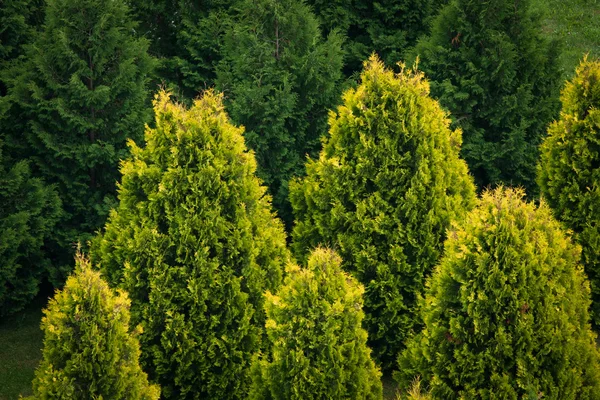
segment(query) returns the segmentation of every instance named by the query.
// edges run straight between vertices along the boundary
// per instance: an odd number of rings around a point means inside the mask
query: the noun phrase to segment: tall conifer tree
[[[339,251],[345,269],[353,273],[365,287],[365,325],[369,333],[369,343],[384,368],[389,368],[412,330],[419,325],[416,299],[423,289],[424,281],[440,256],[445,232],[453,219],[462,217],[475,201],[474,187],[465,162],[458,158],[462,132],[449,130],[449,121],[437,102],[429,97],[429,85],[421,73],[404,70],[397,75],[386,68],[374,55],[365,65],[359,86],[346,92],[343,97],[344,102],[330,118],[330,131],[319,159],[308,161],[306,178],[292,183],[290,192],[296,220],[293,233],[294,249],[298,257],[305,260],[311,249],[322,243]]]
[[[231,124],[222,104],[222,98],[210,90],[189,109],[171,102],[168,95],[162,93],[155,101],[156,127],[146,129],[144,148],[131,143],[132,155],[123,164],[118,208],[112,212],[104,233],[92,243],[92,257],[112,284],[128,291],[132,301],[132,321],[142,324],[144,331],[141,337],[142,359],[152,379],[160,384],[165,399],[243,399],[248,389],[248,367],[251,355],[260,349],[264,329],[263,294],[265,290],[276,290],[281,283],[283,266],[289,257],[282,224],[272,213],[269,198],[255,176],[256,163],[253,154],[246,149],[242,135],[243,130]]]
[[[147,41],[133,37],[136,24],[131,20],[125,0],[48,0],[44,28],[28,51],[28,60],[22,75],[10,88],[24,110],[23,117],[30,121],[22,134],[21,141],[27,140],[27,155],[33,160],[32,169],[36,175],[57,186],[64,208],[64,217],[55,236],[60,248],[54,258],[59,266],[71,264],[72,243],[78,241],[85,242],[95,230],[102,226],[110,206],[114,203],[119,160],[127,155],[126,141],[130,138],[139,140],[149,116],[148,91],[148,73],[152,70],[153,61],[147,54]],[[64,280],[64,272],[55,272],[51,278],[56,284]]]
[[[542,195],[553,210],[556,217],[576,233],[576,238],[582,246],[583,265],[590,280],[593,300],[592,317],[595,325],[600,328],[600,60],[584,60],[577,69],[576,75],[566,86],[562,93],[562,111],[559,119],[549,126],[547,137],[541,147],[541,159],[538,168],[538,180]]]
[[[419,43],[413,53],[420,58],[420,67],[431,81],[432,94],[450,112],[455,126],[462,128],[464,135],[462,153],[480,189],[501,183],[524,186],[530,195],[536,194],[535,169],[539,152],[538,148],[547,125],[558,112],[558,91],[560,80],[557,59],[557,43],[550,43],[543,37],[539,18],[530,12],[530,0],[517,1],[509,0],[456,0],[449,3],[434,20],[431,35]]]
[[[217,88],[226,93],[226,105],[229,113],[235,122],[245,127],[247,144],[256,153],[259,176],[269,188],[274,200],[274,206],[289,228],[292,218],[288,198],[288,182],[291,178],[302,174],[306,155],[315,156],[320,148],[320,137],[325,130],[328,110],[335,105],[339,97],[339,83],[341,78],[342,58],[340,36],[333,34],[323,41],[316,19],[307,5],[301,0],[247,0],[242,3],[239,19],[226,36],[223,51],[223,59],[217,70]]]

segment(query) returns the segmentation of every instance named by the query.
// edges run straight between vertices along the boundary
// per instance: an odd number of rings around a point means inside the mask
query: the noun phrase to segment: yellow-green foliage
[[[130,302],[124,291],[115,295],[101,277],[99,272],[92,271],[88,261],[79,255],[77,259],[76,273],[69,277],[63,290],[57,292],[45,311],[45,316],[42,321],[42,327],[45,332],[43,359],[37,370],[33,384],[35,398],[41,400],[69,399],[142,400],[158,400],[160,391],[157,386],[148,384],[147,376],[142,370],[138,362],[140,351],[136,333],[129,330],[129,310]]]
[[[144,147],[131,146],[131,157],[122,163],[123,178],[119,193],[120,206],[111,214],[104,233],[92,243],[92,257],[113,285],[127,289],[132,301],[132,321],[142,324],[144,331],[140,338],[143,364],[152,379],[160,383],[165,399],[235,399],[247,396],[248,368],[251,357],[260,347],[264,328],[263,295],[265,290],[276,290],[281,284],[283,266],[289,259],[282,223],[274,217],[266,191],[255,176],[256,164],[253,154],[244,146],[243,130],[231,124],[222,104],[222,97],[209,90],[188,109],[173,103],[165,93],[159,94],[154,105],[156,117],[155,127],[146,130]]]
[[[276,295],[267,292],[265,306],[268,319],[266,325],[268,336],[272,345],[271,350],[263,359],[256,357],[252,368],[253,382],[250,399],[259,400],[350,399],[378,400],[382,398],[381,374],[370,357],[370,349],[366,346],[367,332],[360,326],[363,318],[362,303],[363,287],[353,278],[342,271],[340,257],[331,250],[316,249],[309,258],[307,269],[292,265],[288,267],[284,285]]]
[[[398,75],[387,69],[374,55],[365,65],[360,85],[344,94],[343,105],[330,115],[330,132],[319,159],[308,161],[306,178],[290,185],[291,201],[297,219],[293,234],[295,254],[302,260],[320,243],[338,250],[344,261],[344,269],[352,273],[365,287],[365,326],[369,333],[369,343],[384,368],[389,367],[403,346],[404,339],[418,323],[416,298],[423,288],[425,278],[439,258],[445,233],[451,220],[462,217],[475,201],[474,186],[468,174],[466,163],[458,158],[461,140],[461,131],[452,131],[445,113],[429,95],[429,85],[421,73],[404,70]]]
[[[500,188],[492,192],[485,192],[477,209],[470,213],[464,222],[455,225],[444,245],[444,255],[429,281],[421,314],[425,324],[424,330],[411,342],[399,360],[400,371],[396,374],[402,387],[408,387],[415,376],[421,376],[434,398],[446,400],[459,399],[513,399],[582,400],[600,399],[600,357],[589,321],[590,290],[583,270],[579,265],[580,248],[571,242],[544,202],[538,206],[523,201],[524,191]]]
[[[548,130],[548,135],[541,147],[541,158],[538,170],[538,181],[542,194],[553,210],[556,217],[576,233],[576,237],[582,246],[583,264],[591,284],[593,302],[592,309],[592,317],[595,324],[600,326],[600,60],[592,61],[584,60],[577,69],[576,75],[564,88],[561,98],[563,107],[559,120],[553,123]]]

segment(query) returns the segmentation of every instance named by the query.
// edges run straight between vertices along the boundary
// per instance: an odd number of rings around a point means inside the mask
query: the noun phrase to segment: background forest
[[[29,396],[36,399],[322,399],[600,399],[600,120],[600,3],[596,0],[390,0],[372,1],[306,0],[0,0],[0,400]]]

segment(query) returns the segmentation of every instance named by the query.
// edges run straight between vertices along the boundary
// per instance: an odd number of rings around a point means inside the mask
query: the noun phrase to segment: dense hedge
[[[273,216],[266,190],[255,176],[256,163],[253,154],[246,149],[242,135],[243,130],[231,124],[222,104],[222,97],[209,90],[188,109],[171,102],[167,94],[161,93],[155,101],[155,127],[146,129],[144,148],[131,143],[132,156],[122,163],[123,177],[119,192],[119,207],[112,212],[103,234],[92,242],[92,257],[112,284],[128,291],[132,301],[132,321],[143,324],[144,332],[140,337],[143,364],[152,379],[160,383],[165,399],[194,399],[200,397],[219,399],[242,398],[248,385],[247,366],[253,353],[260,349],[264,326],[263,297],[264,290],[276,290],[281,283],[283,266],[289,258],[282,224]]]
[[[265,356],[255,358],[252,368],[253,383],[249,398],[259,400],[274,399],[370,399],[377,400],[382,398],[381,374],[370,357],[370,349],[366,347],[367,333],[360,327],[363,318],[362,305],[363,287],[353,278],[342,271],[340,258],[332,250],[316,249],[309,258],[307,269],[290,264],[283,287],[275,295],[267,291],[265,307],[268,319],[266,325],[272,348]]]
[[[511,399],[536,398],[563,400],[600,399],[600,356],[589,321],[590,290],[582,268],[579,264],[580,248],[574,245],[543,202],[538,206],[523,201],[524,194],[522,190],[500,188],[492,192],[485,192],[477,209],[470,213],[464,222],[456,224],[450,232],[444,246],[444,256],[429,281],[421,314],[426,327],[409,345],[401,357],[397,377],[405,388],[415,376],[421,376],[435,399]]]
[[[439,258],[446,229],[453,219],[462,217],[475,201],[474,188],[465,163],[458,156],[462,133],[448,129],[449,121],[437,102],[429,97],[429,85],[421,73],[405,70],[395,75],[374,56],[366,63],[359,87],[347,91],[342,98],[344,102],[330,118],[330,132],[319,159],[307,162],[307,177],[291,184],[290,193],[296,220],[293,236],[295,254],[304,261],[312,249],[321,244],[338,250],[344,261],[344,268],[352,273],[365,287],[365,325],[369,333],[369,344],[385,369],[389,367],[403,346],[403,341],[418,324],[416,298],[423,288],[424,279]]]

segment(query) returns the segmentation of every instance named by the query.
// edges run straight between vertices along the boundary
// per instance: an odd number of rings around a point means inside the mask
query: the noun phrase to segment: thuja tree
[[[479,398],[488,399],[600,399],[600,356],[589,321],[590,290],[583,270],[579,265],[580,248],[573,244],[552,216],[549,207],[543,202],[538,206],[523,201],[524,191],[500,188],[492,192],[485,192],[478,206],[464,221],[453,226],[444,245],[444,255],[429,281],[421,313],[425,326],[400,358],[398,377],[404,387],[418,374],[430,388],[434,398],[449,399]]]
[[[288,183],[291,177],[302,174],[304,162],[307,155],[315,156],[320,149],[320,135],[325,131],[328,109],[335,105],[339,97],[338,83],[341,77],[342,58],[340,37],[332,33],[326,40],[322,39],[316,19],[306,4],[297,0],[248,0],[242,4],[238,21],[227,34],[223,50],[223,59],[217,70],[217,88],[225,92],[227,109],[234,121],[245,126],[247,145],[256,152],[259,176],[269,188],[274,200],[274,206],[289,228],[292,218],[288,198]]]
[[[592,318],[596,326],[600,326],[600,134],[600,60],[591,61],[584,60],[578,68],[575,76],[562,91],[562,110],[559,120],[550,125],[547,137],[541,147],[541,159],[538,168],[538,180],[541,192],[554,212],[555,216],[576,233],[576,237],[583,249],[582,254],[584,268],[590,280],[593,301]]]
[[[88,261],[78,255],[76,270],[68,279],[63,289],[57,292],[45,311],[42,325],[45,335],[42,361],[38,367],[33,384],[35,399],[88,399],[93,398],[123,400],[158,400],[160,392],[158,386],[148,384],[147,375],[143,372],[139,364],[140,351],[137,336],[139,332],[129,328],[130,315],[129,310],[130,302],[124,291],[115,295],[97,271],[92,271]]]
[[[64,218],[54,235],[61,250],[54,255],[57,265],[67,265],[71,263],[72,242],[87,238],[104,223],[110,205],[114,203],[119,160],[127,155],[126,142],[128,138],[139,140],[149,113],[147,75],[154,63],[147,53],[147,41],[133,37],[136,24],[131,20],[125,0],[48,0],[45,23],[41,32],[28,53],[28,61],[20,79],[9,89],[24,108],[22,118],[29,119],[29,124],[21,135],[21,140],[27,139],[27,156],[33,160],[32,169],[49,183],[56,184],[64,207]],[[62,281],[62,276],[58,273],[52,277],[55,283]]]
[[[306,0],[312,7],[326,33],[336,30],[348,37],[343,46],[345,54],[345,66],[344,70],[347,75],[360,71],[363,61],[369,57],[373,52],[377,52],[388,66],[393,66],[402,59],[406,50],[415,44],[419,36],[427,32],[429,17],[439,5],[440,0],[386,0],[375,2],[367,0],[346,1],[342,0]]]
[[[122,181],[119,192],[119,206],[110,216],[103,234],[92,242],[92,257],[112,284],[128,291],[132,301],[132,320],[143,325],[144,331],[140,338],[143,364],[153,381],[160,383],[165,399],[236,399],[246,396],[248,381],[247,368],[252,354],[262,348],[262,338],[264,329],[263,294],[265,290],[277,290],[282,278],[282,267],[288,257],[282,224],[272,213],[269,199],[255,174],[256,164],[253,154],[246,149],[242,135],[243,130],[231,124],[222,104],[222,97],[209,91],[189,109],[174,103],[163,92],[155,101],[155,128],[146,128],[144,148],[131,144],[131,155],[122,165]]]
[[[311,255],[306,268],[289,265],[284,284],[275,295],[267,291],[265,306],[267,316],[266,329],[272,346],[270,351],[262,357],[256,357],[252,366],[252,387],[248,398],[259,400],[324,398],[337,399],[382,399],[382,388],[379,371],[370,357],[370,349],[366,346],[367,332],[360,327],[364,316],[362,309],[363,286],[341,269],[341,258],[331,250],[316,249]]]
[[[449,3],[435,19],[430,36],[419,43],[413,52],[420,57],[420,67],[431,81],[432,94],[451,113],[454,125],[463,129],[464,139],[462,154],[475,178],[476,184],[481,188],[501,183],[524,186],[530,195],[536,194],[535,173],[539,146],[547,125],[558,112],[558,89],[561,80],[557,61],[557,43],[548,43],[542,34],[539,19],[530,12],[530,1],[494,0],[490,1],[468,0],[457,0]]]
[[[366,64],[359,86],[346,92],[343,97],[344,102],[330,118],[330,132],[319,159],[307,162],[307,176],[291,185],[291,200],[296,218],[293,234],[294,249],[299,259],[305,259],[310,250],[322,243],[338,250],[344,261],[344,268],[354,274],[365,287],[365,325],[368,329],[370,345],[385,369],[389,367],[403,346],[403,341],[418,323],[416,298],[423,288],[424,279],[440,256],[445,232],[451,220],[462,217],[475,201],[474,186],[468,174],[466,163],[458,158],[462,133],[450,130],[449,121],[437,102],[429,97],[429,85],[420,72],[404,70],[398,75],[385,68],[374,55]]]
[[[49,264],[49,260],[45,255],[43,249],[52,233],[59,216],[61,208],[60,200],[54,188],[46,185],[39,179],[32,177],[28,163],[24,161],[15,162],[2,155],[2,145],[0,141],[0,317],[20,310],[37,294],[40,281]]]

